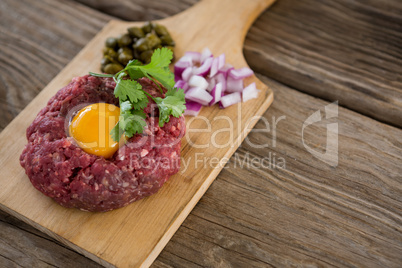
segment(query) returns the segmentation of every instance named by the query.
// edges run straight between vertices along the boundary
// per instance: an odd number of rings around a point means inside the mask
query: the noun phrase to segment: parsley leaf
[[[143,90],[142,91],[142,87],[137,81],[126,79],[127,80],[120,79],[116,84],[116,86],[114,92],[115,96],[121,100],[122,101],[129,99],[131,102],[136,103],[141,100],[145,98],[147,98]]]
[[[165,47],[160,48],[162,49],[156,49],[152,55],[150,64],[146,65],[147,67],[152,68],[162,68],[169,67],[169,63],[170,64],[173,57],[173,52],[169,49]]]
[[[164,123],[169,122],[169,118],[171,114],[175,117],[180,117],[183,113],[186,108],[184,98],[184,93],[183,89],[179,89],[173,88],[175,89],[169,89],[166,94],[165,98],[156,97],[154,100],[157,104],[159,109],[159,126],[162,127],[164,126]]]
[[[179,118],[186,108],[184,94],[184,90],[174,88],[174,75],[169,69],[169,65],[173,57],[173,53],[170,49],[164,48],[154,50],[150,64],[144,65],[137,60],[131,60],[123,70],[114,75],[90,73],[90,75],[101,77],[113,77],[116,83],[114,94],[119,99],[120,107],[120,112],[119,121],[111,131],[111,136],[114,141],[119,141],[123,134],[129,138],[138,133],[143,133],[144,129],[147,125],[145,120],[147,116],[144,110],[147,106],[150,98],[156,103],[159,109],[159,125],[162,127],[165,123],[169,121],[171,115]],[[137,80],[143,77],[147,77],[153,81],[160,87],[159,83],[168,89],[164,98],[151,96],[148,92],[144,91],[141,85]]]
[[[145,76],[149,78],[149,76],[153,77],[162,84],[165,88],[170,89],[174,86],[174,77],[173,73],[169,70],[169,65],[173,57],[173,52],[169,49],[163,47],[163,48],[155,50],[151,58],[151,62],[149,64],[141,66],[141,65],[132,64],[126,67],[129,74],[131,78],[136,79],[132,77],[138,77],[141,73]]]
[[[125,101],[120,103],[120,108],[121,112],[126,112],[132,109],[133,107],[133,105],[129,102],[131,101]]]
[[[126,68],[130,67],[131,66],[141,66],[143,65],[139,60],[135,59],[134,60],[130,60],[128,64],[127,63]]]
[[[110,134],[113,140],[116,141],[120,141],[121,136],[123,135],[124,131],[120,126],[120,122],[117,122],[117,123],[111,131]]]
[[[119,141],[123,133],[128,137],[132,137],[134,134],[143,132],[145,126],[147,125],[145,120],[146,114],[141,110],[131,110],[132,105],[128,102],[123,102],[120,107],[121,109],[121,113],[119,117],[119,121],[111,131],[111,136],[114,141]]]
[[[143,111],[139,110],[131,110],[122,113],[119,118],[119,128],[120,126],[124,130],[127,137],[132,137],[134,134],[143,132],[145,126],[147,125],[145,121],[146,115]]]

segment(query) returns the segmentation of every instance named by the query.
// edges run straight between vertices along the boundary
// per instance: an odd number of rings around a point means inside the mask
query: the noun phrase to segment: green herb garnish
[[[119,99],[120,107],[120,112],[119,121],[112,130],[110,134],[114,141],[119,141],[122,134],[130,138],[137,133],[143,133],[146,123],[145,121],[146,115],[143,109],[147,106],[149,97],[156,103],[159,109],[159,126],[163,127],[166,122],[169,122],[170,115],[176,117],[180,117],[186,108],[185,103],[184,93],[183,89],[174,88],[174,76],[168,67],[171,62],[173,55],[172,51],[164,47],[154,51],[149,64],[145,65],[136,60],[130,61],[124,69],[114,75],[110,74],[99,74],[90,72],[90,75],[100,77],[113,77],[116,83],[114,94]],[[157,97],[153,97],[142,89],[142,85],[135,80],[146,76],[157,84],[162,93],[164,93],[157,82],[163,85],[167,90],[164,98]]]

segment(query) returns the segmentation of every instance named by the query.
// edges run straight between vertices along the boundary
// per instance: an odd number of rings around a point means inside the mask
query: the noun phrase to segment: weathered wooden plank
[[[32,227],[24,223],[0,210],[0,267],[86,267],[101,267],[100,265],[68,248]]]
[[[155,20],[174,15],[190,7],[199,0],[173,0],[155,1],[139,0],[133,1],[117,0],[113,1],[101,0],[74,0],[87,6],[100,11],[103,13],[128,21],[140,21]]]
[[[340,105],[386,123],[401,127],[402,120],[402,6],[398,0],[370,1],[359,1],[339,0],[335,1],[283,0],[278,2],[270,10],[261,16],[250,30],[246,40],[244,52],[248,63],[259,72],[285,84],[314,96],[331,101],[338,100]]]
[[[4,128],[50,81],[108,21],[110,17],[74,2],[65,1],[61,2],[45,0],[41,1],[0,1],[0,42],[1,46],[0,61],[0,105],[1,109],[0,129]]]

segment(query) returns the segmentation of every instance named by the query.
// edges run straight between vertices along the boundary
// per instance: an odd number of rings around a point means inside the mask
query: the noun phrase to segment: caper
[[[166,46],[166,48],[170,49],[173,53],[174,51],[174,47],[172,46]]]
[[[172,61],[174,61],[175,57],[174,51],[174,47],[172,46],[166,46],[167,49],[171,50],[173,54],[173,58]]]
[[[144,63],[146,64],[150,62],[151,61],[151,57],[153,53],[153,50],[149,50],[142,52],[140,55],[140,60]]]
[[[151,48],[155,48],[161,44],[161,41],[158,36],[152,33],[148,33],[145,38],[147,41],[149,47]]]
[[[123,53],[132,54],[133,52],[133,50],[131,48],[127,47],[121,47],[123,48],[118,48],[120,49],[116,52],[119,54]]]
[[[152,23],[148,21],[148,22],[145,23],[141,28],[145,35],[146,34],[151,32],[153,28],[153,24]]]
[[[108,56],[106,56],[102,58],[101,62],[101,66],[104,66],[110,63],[112,63],[112,61],[110,57]]]
[[[163,45],[171,46],[175,46],[175,43],[170,35],[165,35],[161,37],[160,38]]]
[[[154,29],[157,35],[160,36],[169,35],[169,33],[166,27],[162,25],[158,24],[155,24]]]
[[[147,50],[150,49],[148,42],[146,38],[141,38],[135,43],[134,48],[134,49],[138,51],[138,52],[142,52]]]
[[[129,35],[133,38],[141,38],[145,36],[145,35],[142,29],[138,27],[131,27],[127,29],[129,33]]]
[[[104,47],[102,51],[103,51],[103,55],[107,55],[111,52],[109,51],[115,51],[113,49],[108,47]]]
[[[118,59],[121,64],[126,65],[127,65],[128,62],[133,59],[133,54],[131,53],[122,52],[124,53],[120,53]]]
[[[117,39],[113,37],[108,37],[110,38],[107,38],[105,42],[105,46],[113,49],[117,46]]]
[[[131,45],[132,41],[132,38],[128,35],[130,34],[122,34],[121,36],[120,34],[117,40],[119,47],[122,47]]]
[[[118,59],[118,53],[116,51],[112,50],[110,50],[108,55],[113,61],[117,61]]]
[[[114,50],[110,48],[106,48],[106,46],[103,51],[104,55],[104,56],[108,56],[113,60],[117,60],[118,56],[117,52]]]
[[[114,74],[120,71],[124,68],[121,64],[117,63],[111,63],[107,64],[104,68],[104,72],[110,74]]]
[[[133,55],[135,59],[139,59],[140,57],[141,52],[137,51],[139,50],[134,49],[133,51]]]
[[[159,48],[166,47],[173,51],[174,49],[175,43],[165,26],[147,21],[141,28],[135,26],[127,28],[127,32],[118,36],[117,38],[111,37],[107,38],[103,50],[104,57],[101,61],[101,71],[108,73],[115,73],[123,69],[123,65],[126,65],[131,59],[138,59],[145,63],[149,63],[154,50]]]

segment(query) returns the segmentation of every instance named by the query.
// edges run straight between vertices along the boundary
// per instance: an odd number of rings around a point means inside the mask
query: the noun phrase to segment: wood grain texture
[[[4,128],[50,81],[111,18],[108,16],[72,2],[65,1],[61,4],[55,1],[42,0],[38,1],[12,1],[6,0],[0,2],[0,42],[1,46],[0,61],[0,106],[1,110],[0,129]]]
[[[182,140],[181,157],[187,160],[187,165],[183,163],[181,171],[175,175],[154,195],[136,202],[126,207],[106,213],[90,213],[62,207],[38,192],[31,184],[19,165],[19,158],[26,142],[26,129],[41,109],[56,92],[70,82],[72,78],[93,71],[99,71],[99,60],[102,56],[102,48],[106,38],[124,32],[131,26],[139,26],[144,23],[131,23],[113,20],[108,23],[81,51],[0,134],[0,165],[4,167],[0,181],[0,208],[21,219],[103,265],[123,267],[147,267],[151,264],[204,193],[227,161],[256,122],[248,119],[261,116],[273,101],[272,91],[253,75],[244,80],[246,85],[255,82],[260,91],[258,98],[222,110],[216,105],[202,110],[198,119],[187,121],[187,134]],[[233,2],[229,0],[222,1],[205,0],[180,14],[157,22],[166,26],[177,43],[175,50],[176,56],[181,57],[187,49],[197,51],[207,46],[218,55],[226,51],[226,60],[238,68],[247,65],[241,52],[244,38],[247,30],[256,17],[274,1],[262,0],[250,2],[246,0]],[[198,168],[195,157],[201,154],[205,158],[215,157],[222,164],[216,167],[206,166]],[[224,10],[219,17],[208,18],[211,10]],[[231,127],[231,131],[221,131],[222,124],[220,120],[225,120]],[[206,118],[210,120],[209,131],[205,132],[205,122],[199,118]],[[232,32],[230,36],[218,36],[222,32]]]
[[[247,61],[253,69],[282,83],[309,94],[330,101],[338,100],[340,105],[383,122],[402,128],[402,6],[399,0],[370,1],[330,0],[321,1],[305,0],[298,1],[290,0],[281,0],[259,18],[248,34],[244,49]],[[138,8],[135,1],[113,2],[105,0],[100,1],[80,0],[92,7],[104,11],[105,6],[111,9],[106,12],[123,19],[131,18],[132,6]],[[148,4],[138,10],[160,10],[152,4]],[[178,6],[184,5],[181,0]],[[172,6],[170,0],[167,6]]]
[[[325,149],[326,124],[337,122],[339,126],[339,165],[334,168],[318,160],[305,150],[302,142],[301,129],[304,121],[316,110],[322,110],[330,103],[305,95],[271,80],[261,79],[274,90],[275,101],[244,142],[166,247],[155,263],[155,267],[243,267],[247,266],[260,267],[330,267],[399,267],[402,262],[402,176],[402,135],[402,131],[340,107],[337,120],[330,119],[305,129],[305,142],[319,150]],[[258,161],[241,166],[245,158],[257,159],[272,157],[262,167]],[[267,166],[275,158],[277,164],[282,157],[286,164],[286,168]],[[274,134],[272,121],[282,118],[278,123]],[[265,122],[270,124],[270,132],[258,132],[267,128]],[[260,149],[250,145],[269,145]]]
[[[0,267],[86,267],[91,268],[100,267],[100,265],[92,261],[81,255],[57,241],[53,239],[29,225],[20,221],[14,217],[0,210]]]
[[[140,21],[155,20],[165,18],[171,16],[189,8],[199,1],[197,0],[171,0],[157,1],[137,0],[133,1],[119,0],[110,1],[106,0],[76,0],[80,3],[106,14],[128,21]]]
[[[326,0],[322,1],[300,0],[302,1],[284,0],[278,2],[272,9],[261,16],[249,33],[244,50],[247,61],[257,71],[287,85],[314,96],[331,101],[339,101],[340,105],[383,122],[402,128],[402,6],[399,0],[373,1]]]
[[[262,78],[275,91],[275,101],[263,117],[272,123],[272,116],[278,117],[285,115],[286,119],[279,122],[276,130],[277,144],[273,149],[272,133],[261,133],[253,132],[248,136],[251,142],[262,144],[268,142],[270,148],[253,150],[245,141],[236,153],[241,160],[248,153],[254,156],[268,156],[270,152],[286,159],[286,170],[249,168],[235,168],[235,155],[192,212],[156,260],[153,267],[237,267],[245,265],[259,267],[286,266],[323,267],[333,266],[352,267],[399,267],[402,262],[400,255],[402,242],[401,227],[401,164],[402,132],[345,109],[340,109],[339,126],[341,135],[339,156],[340,162],[338,168],[330,168],[307,153],[301,143],[300,135],[302,122],[317,109],[321,109],[328,103]],[[2,46],[0,55],[1,129],[11,120],[95,34],[110,17],[68,1],[5,1],[0,2],[0,39]],[[0,216],[0,267],[98,267],[95,263],[66,248],[47,236],[1,211]],[[319,124],[306,129],[306,142],[322,149],[325,144],[325,125]],[[373,14],[372,20],[387,19],[377,13],[386,7],[391,15],[399,6],[393,7],[391,1],[367,1]],[[58,66],[46,61],[48,54],[59,56],[60,62]],[[24,75],[14,71],[15,58],[25,63],[19,69]],[[77,21],[57,20],[60,13],[73,17]],[[257,27],[254,23],[246,40],[247,45]],[[23,46],[24,58],[14,51],[14,47]],[[48,40],[54,44],[67,42],[68,46],[48,46]],[[324,50],[329,49],[323,44],[316,44],[316,49]],[[257,24],[272,13],[267,12],[258,19]],[[264,122],[260,120],[255,129],[264,128]],[[141,3],[146,10],[148,4],[155,5],[153,1]],[[78,20],[82,30],[77,32],[75,24]],[[271,25],[259,25],[267,31]],[[14,32],[23,33],[24,39],[19,34],[12,38]],[[3,54],[4,44],[8,49],[7,55]],[[260,58],[269,66],[266,56]],[[23,17],[29,18],[22,23],[18,22]],[[17,80],[9,79],[10,72]],[[293,18],[283,14],[282,19]],[[36,69],[36,76],[30,73]],[[23,100],[23,94],[30,95]],[[3,120],[7,113],[9,119]],[[23,90],[19,85],[24,82]]]

